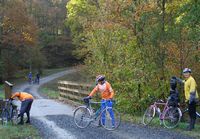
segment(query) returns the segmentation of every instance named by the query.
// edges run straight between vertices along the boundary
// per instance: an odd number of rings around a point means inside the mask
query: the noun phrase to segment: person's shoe
[[[193,129],[191,125],[191,123],[186,127],[186,131],[191,131]]]
[[[19,125],[23,125],[24,123],[25,122],[21,121],[17,124]]]
[[[27,120],[26,123],[29,124],[30,124],[30,120]]]

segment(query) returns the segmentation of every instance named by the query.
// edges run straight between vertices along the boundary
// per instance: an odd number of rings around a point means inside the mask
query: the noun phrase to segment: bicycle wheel
[[[12,117],[11,120],[12,124],[14,124],[15,125],[19,123],[20,119],[18,116],[18,110],[17,109],[13,109],[12,113]]]
[[[196,112],[197,117],[200,118],[200,113]]]
[[[105,129],[110,130],[114,130],[119,127],[119,126],[121,122],[121,118],[120,114],[116,109],[109,107],[105,108],[101,113],[100,118],[101,124]]]
[[[163,118],[164,116],[163,121],[163,123],[166,128],[175,128],[177,126],[181,119],[182,115],[180,109],[176,107],[169,107],[171,108],[167,109],[166,113],[165,111]]]
[[[1,117],[2,119],[1,118],[2,122],[1,120],[2,124],[3,125],[7,125],[9,120],[9,112],[7,110],[3,110]]]
[[[149,125],[155,116],[155,107],[151,106],[147,108],[143,116],[142,124],[143,123],[145,125]]]
[[[82,128],[86,128],[90,124],[92,120],[91,119],[91,114],[90,110],[86,107],[85,106],[81,106],[77,108],[74,112],[73,119],[74,119],[74,123],[75,123],[77,127]]]

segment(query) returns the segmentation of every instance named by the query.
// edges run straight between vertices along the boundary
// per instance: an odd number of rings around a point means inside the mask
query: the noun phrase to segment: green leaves
[[[157,2],[139,1],[141,2],[127,0],[123,1],[105,0],[101,0],[96,3],[90,2],[88,1],[72,0],[67,4],[68,16],[67,22],[73,34],[73,39],[77,49],[76,52],[80,55],[84,56],[85,60],[85,64],[88,68],[88,71],[94,76],[100,74],[105,74],[107,78],[113,85],[113,88],[117,91],[116,96],[120,103],[119,107],[126,111],[137,112],[141,110],[149,104],[151,100],[149,96],[161,97],[166,98],[169,94],[169,78],[173,75],[179,75],[182,68],[188,66],[196,71],[199,69],[199,51],[197,51],[200,39],[199,36],[200,31],[199,2],[192,0],[179,0],[167,1],[161,0]],[[197,75],[197,72],[193,72]]]

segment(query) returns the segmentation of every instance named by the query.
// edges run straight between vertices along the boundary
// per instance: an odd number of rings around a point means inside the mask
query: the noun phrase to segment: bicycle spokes
[[[163,124],[164,122],[165,127],[169,128],[173,128],[177,126],[180,121],[181,115],[179,111],[179,108],[175,107],[172,107],[170,108],[166,111],[163,119]]]
[[[121,119],[120,115],[117,110],[116,110],[112,108],[107,108],[103,110],[101,114],[101,125],[108,130],[113,130],[117,128],[120,124]]]

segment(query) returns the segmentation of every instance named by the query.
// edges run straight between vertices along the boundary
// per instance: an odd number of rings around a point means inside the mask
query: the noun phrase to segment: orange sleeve
[[[108,88],[110,93],[111,93],[110,97],[113,98],[114,96],[114,92],[109,82],[108,84]]]
[[[98,86],[96,86],[89,95],[89,96],[93,96],[98,90]]]
[[[115,97],[114,96],[114,92],[115,91],[111,92],[111,98]]]
[[[17,92],[15,93],[11,96],[12,99],[19,96],[19,92]]]

